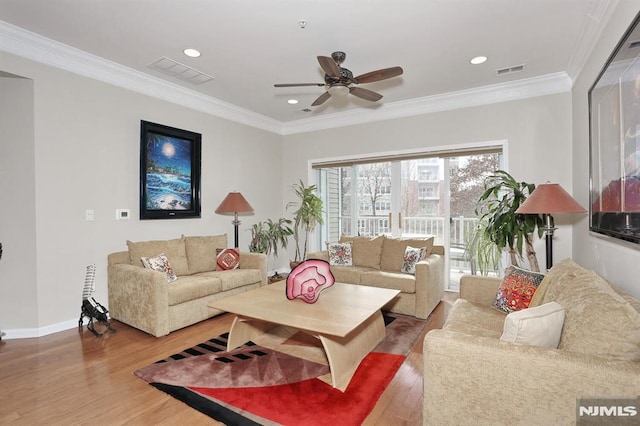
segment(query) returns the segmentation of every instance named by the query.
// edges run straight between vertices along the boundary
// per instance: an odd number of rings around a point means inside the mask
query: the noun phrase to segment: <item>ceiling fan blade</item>
[[[389,68],[382,69],[366,73],[359,76],[355,77],[356,83],[369,83],[382,80],[388,79],[403,74],[403,69],[398,66]]]
[[[325,85],[324,83],[293,83],[291,84],[274,84],[274,87],[288,87],[307,86],[316,86],[321,87]]]
[[[329,57],[323,56],[317,56],[318,61],[321,67],[327,75],[331,77],[338,78],[341,76],[339,67],[333,59]]]
[[[380,94],[370,90],[358,87],[349,88],[350,93],[360,98],[370,101],[374,102],[380,100],[383,96]]]
[[[318,106],[322,104],[331,97],[331,94],[329,92],[325,92],[317,98],[311,105],[312,106]]]

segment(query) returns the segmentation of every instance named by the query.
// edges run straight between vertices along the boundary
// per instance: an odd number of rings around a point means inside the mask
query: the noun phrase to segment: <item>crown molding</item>
[[[183,87],[135,70],[29,31],[0,20],[0,50],[18,56],[123,88],[187,107],[229,120],[282,135],[282,123],[271,118]]]
[[[353,110],[297,120],[282,122],[138,71],[42,36],[0,20],[0,50],[8,53],[143,94],[242,124],[281,135],[288,135],[386,120],[528,98],[571,91],[572,80],[565,72],[425,97],[385,104],[374,110],[367,109]]]
[[[619,3],[619,0],[601,0],[592,4],[588,15],[590,19],[584,23],[577,45],[573,50],[574,52],[570,58],[567,65],[567,72],[570,78],[574,79],[579,75],[596,45],[597,40],[601,37],[602,33],[610,20]]]
[[[491,104],[567,92],[571,90],[573,82],[565,72],[560,72],[537,77],[441,94],[385,104],[374,110],[355,110],[292,121],[285,123],[283,130],[284,135],[288,135],[332,128],[432,113]]]

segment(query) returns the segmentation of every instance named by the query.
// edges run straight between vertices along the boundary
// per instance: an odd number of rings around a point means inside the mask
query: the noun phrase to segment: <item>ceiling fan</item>
[[[346,92],[363,99],[374,102],[380,100],[383,96],[377,92],[359,87],[354,87],[354,85],[379,81],[402,75],[404,70],[399,66],[372,71],[355,77],[349,69],[340,66],[344,61],[347,55],[343,52],[338,51],[332,53],[331,57],[323,56],[317,56],[318,61],[325,74],[324,79],[326,83],[303,83],[281,84],[274,84],[274,87],[317,86],[319,87],[326,86],[327,90],[314,101],[310,106],[318,106],[322,104],[337,92]]]

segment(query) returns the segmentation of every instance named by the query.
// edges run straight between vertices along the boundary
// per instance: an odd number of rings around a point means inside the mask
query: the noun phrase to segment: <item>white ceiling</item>
[[[459,91],[467,95],[491,88],[510,87],[516,80],[523,85],[560,78],[570,81],[575,78],[618,0],[104,0],[0,0],[0,20],[127,67],[173,83],[277,123],[285,125],[293,120],[306,121],[343,113],[374,114],[373,110],[417,104]],[[316,59],[318,55],[328,56],[338,49],[347,53],[343,66],[357,74],[398,65],[403,67],[404,75],[389,80],[361,85],[384,95],[382,101],[371,103],[352,96],[329,99],[323,106],[310,108],[311,103],[324,91],[319,87],[273,88],[274,83],[311,83],[323,81],[323,74]],[[148,65],[163,57],[167,57],[215,77],[212,81],[199,85],[192,85],[150,69]],[[495,70],[525,64],[524,71],[498,76]],[[201,50],[201,58],[189,58],[182,53],[186,47]],[[488,61],[481,65],[471,65],[468,60],[477,55],[487,55]],[[0,50],[17,52],[5,39],[0,44]],[[296,106],[286,103],[291,97],[300,100]],[[299,20],[308,21],[305,28],[300,27]]]

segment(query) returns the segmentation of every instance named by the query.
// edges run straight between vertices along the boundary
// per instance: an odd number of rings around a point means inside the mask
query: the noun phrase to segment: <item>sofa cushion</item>
[[[168,284],[168,300],[169,306],[173,306],[182,303],[212,295],[220,292],[222,288],[222,284],[219,278],[213,277],[192,276],[181,276],[175,281]]]
[[[189,275],[189,271],[186,254],[184,237],[179,239],[146,241],[142,242],[138,242],[126,241],[129,249],[130,264],[137,266],[143,266],[141,259],[143,257],[154,257],[163,252],[169,261],[176,275],[180,276]]]
[[[403,293],[407,293],[411,294],[415,292],[416,281],[415,276],[398,272],[394,272],[374,270],[369,272],[363,272],[360,277],[360,284],[375,287],[399,290]]]
[[[505,320],[502,336],[500,340],[514,343],[551,348],[557,348],[559,343],[564,321],[564,308],[556,302],[550,302],[539,306],[513,312],[508,314]]]
[[[554,300],[565,308],[565,318],[563,331],[558,348],[560,349],[613,359],[635,361],[640,360],[640,314],[621,296],[614,291],[603,278],[594,272],[581,267],[570,259],[566,259],[553,267],[549,272],[549,285],[544,296],[544,304]]]
[[[383,236],[373,237],[350,237],[344,236],[340,238],[339,243],[352,241],[353,265],[358,266],[380,269],[380,261],[382,250],[382,246],[384,238]]]
[[[167,275],[167,281],[169,282],[176,281],[177,277],[164,253],[161,253],[160,255],[153,257],[142,257],[141,259],[143,264],[145,268],[164,273]]]
[[[505,269],[505,275],[500,285],[492,306],[507,313],[528,308],[530,302],[545,275],[540,273],[526,270],[511,265]]]
[[[203,277],[214,278],[220,281],[221,285],[221,290],[225,291],[251,284],[260,283],[262,280],[260,270],[256,269],[233,269],[235,270],[219,271],[210,271],[197,274],[196,277]]]
[[[384,237],[380,262],[380,270],[400,272],[403,265],[405,251],[407,246],[418,247],[426,247],[425,256],[427,256],[431,253],[433,247],[434,241],[433,237],[421,239],[412,239],[392,238]]]
[[[349,266],[353,266],[352,247],[352,242],[346,242],[342,243],[336,242],[338,243],[328,243],[328,249],[329,261],[330,265]]]
[[[355,266],[350,267],[340,266],[331,266],[331,271],[333,274],[336,282],[340,282],[354,284],[360,284],[361,274],[365,272],[372,271],[377,271],[377,269]]]
[[[505,313],[486,305],[477,304],[463,299],[458,299],[454,304],[442,329],[457,332],[477,336],[494,338],[499,339],[503,331],[504,323],[506,317]]]
[[[216,265],[217,249],[223,249],[227,247],[227,234],[212,236],[185,236],[185,246],[189,272],[191,274],[208,271],[212,271],[216,270]]]

